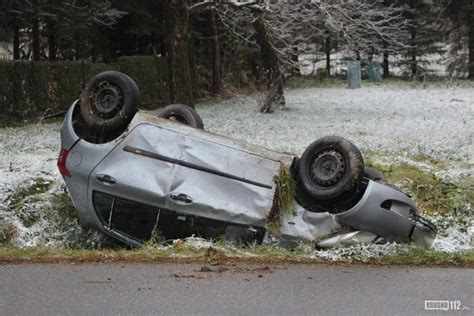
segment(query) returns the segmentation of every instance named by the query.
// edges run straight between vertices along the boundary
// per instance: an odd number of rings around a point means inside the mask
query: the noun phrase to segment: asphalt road
[[[219,266],[156,264],[97,264],[93,265],[23,264],[0,266],[0,315],[25,314],[29,315],[78,314],[98,315],[107,314],[125,314],[129,315],[150,314],[178,315],[187,314],[216,315],[378,315],[384,314],[397,315],[436,314],[474,315],[474,270],[468,269],[398,267],[303,265],[265,266],[233,265]],[[458,300],[451,306],[462,308],[458,310],[429,312],[424,310],[425,300]]]

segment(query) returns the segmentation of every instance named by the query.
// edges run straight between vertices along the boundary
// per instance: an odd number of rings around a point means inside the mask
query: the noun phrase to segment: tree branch
[[[209,1],[205,1],[197,3],[187,8],[189,14],[192,14],[196,12],[201,10],[206,9],[214,5],[214,1],[212,0],[207,0]]]

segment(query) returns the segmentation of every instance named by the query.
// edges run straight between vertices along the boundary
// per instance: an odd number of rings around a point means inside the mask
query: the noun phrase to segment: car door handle
[[[169,198],[174,202],[178,204],[187,205],[191,204],[193,201],[193,199],[189,196],[185,194],[181,193],[173,192],[174,193],[170,193]]]
[[[98,174],[96,177],[97,180],[101,182],[106,184],[110,184],[111,185],[116,183],[116,179],[108,175],[104,174]]]

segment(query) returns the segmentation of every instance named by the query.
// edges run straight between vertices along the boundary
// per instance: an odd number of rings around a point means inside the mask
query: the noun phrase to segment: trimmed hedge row
[[[126,73],[134,79],[139,87],[142,95],[142,104],[149,109],[169,102],[169,92],[167,84],[167,65],[166,58],[150,56],[121,57],[117,62],[112,64],[94,63],[82,61],[46,62],[12,61],[6,61],[0,62],[0,119],[13,118],[27,118],[40,115],[45,112],[48,108],[54,111],[64,110],[68,108],[73,101],[79,97],[84,86],[94,75],[107,70],[116,70]]]

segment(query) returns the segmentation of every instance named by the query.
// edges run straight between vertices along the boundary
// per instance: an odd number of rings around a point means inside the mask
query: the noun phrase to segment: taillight
[[[57,163],[58,168],[60,172],[63,176],[70,177],[71,175],[70,171],[69,171],[66,166],[67,156],[68,158],[69,151],[63,148],[62,148],[59,155]]]

